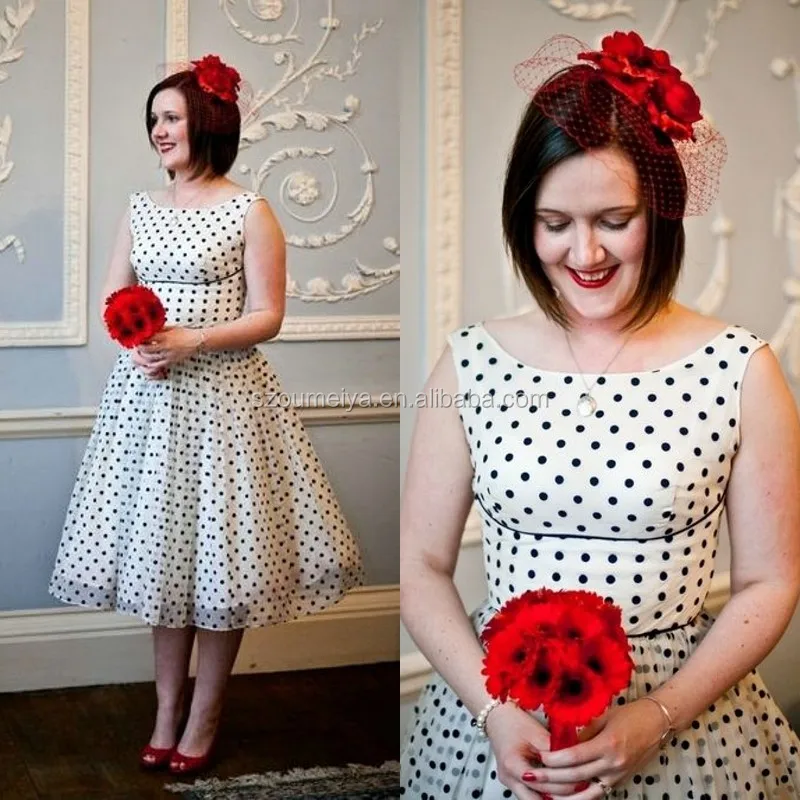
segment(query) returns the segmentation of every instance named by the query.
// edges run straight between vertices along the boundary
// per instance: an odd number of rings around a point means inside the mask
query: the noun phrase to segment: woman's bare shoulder
[[[225,197],[232,198],[249,191],[247,188],[236,182],[226,178],[224,183],[219,186],[219,191],[225,200]]]
[[[562,341],[563,331],[536,309],[516,315],[485,320],[482,324],[485,331],[505,349],[527,362],[542,360],[542,354],[551,348],[558,346]]]
[[[513,316],[497,317],[485,320],[481,323],[487,332],[496,338],[501,337],[515,339],[521,336],[528,338],[533,337],[538,338],[549,335],[552,326],[541,313],[534,311],[527,311]]]
[[[166,188],[154,188],[150,189],[146,189],[136,193],[147,197],[155,203],[159,205],[166,205],[169,198]]]
[[[674,309],[668,318],[667,327],[674,332],[679,332],[688,340],[696,340],[698,347],[704,341],[712,338],[720,333],[730,326],[730,323],[716,317],[704,314],[683,305],[675,304]]]

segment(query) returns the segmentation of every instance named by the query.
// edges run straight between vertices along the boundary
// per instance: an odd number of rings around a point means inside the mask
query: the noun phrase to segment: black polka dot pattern
[[[171,368],[167,380],[150,381],[132,364],[130,352],[122,350],[109,377],[71,498],[49,591],[63,602],[135,615],[152,625],[223,630],[276,624],[324,609],[363,581],[362,558],[308,435],[294,409],[281,402],[267,405],[265,398],[283,396],[280,381],[263,355],[255,348],[200,353]],[[242,266],[244,214],[259,196],[247,191],[211,208],[171,210],[155,205],[144,192],[131,197],[132,261],[139,282],[155,290],[167,309],[167,325],[206,326],[235,319],[243,313],[246,288]]]
[[[636,668],[630,687],[616,699],[622,704],[650,692],[675,673],[697,647],[714,620],[702,609],[714,571],[718,533],[732,461],[739,446],[739,388],[751,354],[766,343],[738,326],[730,326],[696,352],[662,368],[646,372],[605,374],[592,391],[599,410],[585,418],[575,408],[583,386],[579,375],[539,370],[518,362],[479,324],[459,329],[449,336],[458,375],[461,416],[473,466],[473,494],[483,522],[483,550],[489,597],[471,616],[477,634],[504,602],[530,588],[588,589],[620,605]],[[798,740],[755,671],[738,683],[611,796],[615,798],[727,799],[796,797],[800,791],[797,763]],[[435,676],[420,696],[401,753],[402,795],[420,800],[478,798],[495,800],[514,796],[497,780],[497,767],[489,742],[477,738],[468,712],[440,676]]]

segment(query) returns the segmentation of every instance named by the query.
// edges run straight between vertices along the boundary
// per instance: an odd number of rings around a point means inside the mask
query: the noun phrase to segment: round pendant
[[[588,417],[593,415],[597,408],[597,403],[591,395],[587,393],[581,394],[576,407],[578,413],[583,417]]]

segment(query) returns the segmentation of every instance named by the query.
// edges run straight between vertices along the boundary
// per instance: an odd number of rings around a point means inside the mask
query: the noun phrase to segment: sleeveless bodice
[[[131,261],[139,282],[156,292],[167,310],[167,324],[193,327],[212,325],[237,319],[243,313],[246,287],[243,266],[244,236],[244,219],[247,209],[259,197],[254,192],[246,191],[228,200],[206,208],[170,208],[155,204],[146,192],[135,193],[131,198],[131,223],[133,238]]]
[[[635,373],[612,373],[600,376],[591,392],[599,407],[593,416],[583,417],[575,407],[585,387],[580,375],[535,369],[515,360],[480,324],[458,330],[449,337],[457,367],[463,421],[474,469],[473,490],[482,520],[485,561],[491,604],[496,607],[529,587],[584,588],[610,598],[622,608],[626,630],[631,635],[683,625],[699,614],[713,575],[718,533],[733,456],[739,446],[741,381],[749,356],[765,342],[739,327],[730,326],[693,354],[659,369]],[[585,375],[590,386],[597,376]]]

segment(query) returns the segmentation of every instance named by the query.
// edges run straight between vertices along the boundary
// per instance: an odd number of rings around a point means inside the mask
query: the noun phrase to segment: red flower
[[[626,33],[619,31],[615,31],[612,35],[604,37],[602,41],[602,53],[632,61],[642,58],[645,52],[645,46],[640,36],[634,31]]]
[[[623,644],[615,639],[607,639],[597,638],[583,644],[579,658],[580,662],[601,679],[609,692],[613,695],[627,688],[634,665],[632,660],[627,642]]]
[[[636,32],[623,33],[618,31],[602,40],[602,49],[578,54],[579,59],[594,62],[609,84],[647,112],[651,123],[675,140],[694,138],[692,124],[702,119],[700,112],[700,101],[690,84],[681,79],[681,72],[670,63],[669,55],[663,50],[647,47]]]
[[[200,87],[205,91],[210,93],[227,102],[236,102],[238,95],[238,91],[241,79],[239,71],[223,63],[218,56],[212,54],[205,56],[199,60],[191,62]]]
[[[134,285],[118,290],[107,297],[104,313],[104,320],[111,337],[127,348],[133,348],[147,341],[164,327],[166,320],[166,312],[157,295],[146,286]]]
[[[557,593],[548,589],[541,589],[530,591],[507,601],[499,612],[495,614],[483,630],[481,637],[486,646],[494,636],[509,625],[515,624],[519,615],[523,610],[535,608],[537,604],[543,603],[556,597]]]
[[[521,630],[514,628],[510,628],[495,636],[491,649],[487,651],[482,672],[487,676],[487,685],[489,692],[505,701],[508,697],[512,686],[524,677],[527,663],[530,657],[529,649],[530,645],[529,637]]]
[[[580,643],[585,642],[597,637],[602,637],[606,630],[606,624],[604,619],[596,610],[583,607],[577,603],[571,606],[566,606],[560,618],[558,627],[560,637],[566,640]]]
[[[509,693],[519,707],[528,710],[533,710],[542,706],[546,707],[552,700],[557,687],[560,674],[560,654],[557,647],[540,645],[529,650],[529,656],[525,663],[526,671],[512,686]]]
[[[522,709],[531,711],[541,707],[548,717],[551,729],[551,749],[558,749],[578,742],[576,728],[584,725],[607,708],[614,695],[627,687],[633,667],[620,609],[596,594],[584,591],[555,591],[543,589],[525,593],[508,601],[488,623],[481,636],[486,649],[483,669],[488,693],[504,701],[511,697]]]
[[[698,121],[703,118],[700,112],[700,99],[689,84],[679,79],[664,79],[657,84],[656,91],[657,101],[652,103],[648,106],[652,122],[674,139],[684,139],[693,137],[691,123]]]
[[[579,727],[587,724],[606,709],[611,698],[605,690],[601,678],[591,670],[580,664],[564,664],[559,675],[558,685],[544,707],[549,719],[558,721],[559,725]]]

